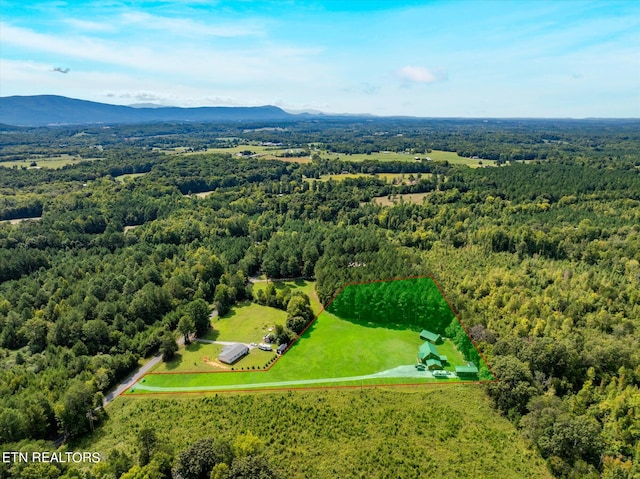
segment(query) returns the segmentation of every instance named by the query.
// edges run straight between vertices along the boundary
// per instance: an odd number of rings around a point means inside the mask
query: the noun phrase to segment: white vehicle
[[[264,351],[272,351],[272,348],[270,344],[263,343],[259,343],[261,344],[258,344],[258,348]]]

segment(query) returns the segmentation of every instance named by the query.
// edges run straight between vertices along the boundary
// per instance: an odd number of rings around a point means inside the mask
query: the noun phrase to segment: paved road
[[[129,388],[139,381],[143,376],[159,363],[162,359],[162,355],[159,353],[145,364],[136,370],[107,395],[105,395],[103,402],[103,407],[107,406],[110,403]],[[184,337],[182,335],[177,341],[179,347],[184,346]],[[213,311],[210,316],[211,320],[217,316],[217,311]]]

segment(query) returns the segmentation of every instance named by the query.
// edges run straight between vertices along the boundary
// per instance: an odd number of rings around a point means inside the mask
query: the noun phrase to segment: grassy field
[[[430,153],[422,154],[387,152],[378,152],[370,154],[356,154],[330,153],[317,151],[323,159],[339,159],[345,161],[350,161],[359,162],[367,160],[388,161],[405,161],[416,162],[415,157],[425,158],[429,158],[433,161],[447,161],[452,164],[463,164],[474,168],[485,166],[495,166],[495,161],[483,159],[475,159],[459,157],[456,152],[450,152],[438,150],[432,150]],[[272,160],[277,159],[283,161],[302,163],[306,163],[311,161],[310,156],[303,156],[287,158],[278,156],[287,152],[287,148],[280,148],[271,146],[253,145],[241,145],[228,148],[211,148],[204,152],[184,153],[185,155],[201,154],[224,153],[230,154],[236,156],[239,152],[250,151],[254,154],[253,158]],[[175,148],[170,150],[162,150],[171,153],[183,153],[184,148]]]
[[[365,322],[346,321],[324,311],[297,342],[267,371],[219,374],[189,374],[171,375],[153,374],[147,375],[144,382],[135,386],[129,393],[143,394],[154,393],[146,388],[179,388],[185,391],[233,387],[237,389],[250,385],[263,385],[267,387],[285,387],[302,386],[305,381],[315,385],[370,384],[399,384],[443,381],[424,377],[403,377],[359,378],[406,365],[412,366],[416,361],[418,349],[423,342],[416,331],[375,326]],[[224,323],[225,317],[213,325],[216,330],[210,337],[219,340],[236,341],[249,338],[251,334],[260,335],[254,326],[270,322],[262,314],[259,320],[254,320],[252,325],[239,324],[240,331],[236,334],[234,325],[236,321]],[[179,359],[174,367],[171,362],[165,370],[184,371],[203,371],[204,367],[194,368],[194,363],[202,362],[203,353],[192,355],[188,351],[184,358]],[[253,359],[246,358],[233,365],[236,371],[240,368],[263,365],[262,360],[256,364]],[[446,352],[452,365],[463,364],[462,359],[452,346]],[[273,309],[252,305],[253,311]],[[217,327],[217,323],[226,324],[223,328]],[[240,319],[246,315],[242,314],[234,319]],[[358,378],[346,380],[341,378]]]
[[[66,165],[79,163],[81,161],[96,161],[101,159],[99,158],[83,158],[79,156],[75,156],[64,154],[50,157],[42,157],[26,159],[25,160],[0,162],[0,166],[10,168],[16,166],[20,168],[24,167],[28,169],[44,168],[53,169],[61,168]],[[30,167],[31,163],[35,161],[37,163],[37,167]]]
[[[273,330],[276,324],[285,325],[286,313],[281,310],[252,303],[246,302],[235,307],[224,317],[213,320],[212,329],[201,338],[208,341],[217,341],[251,343],[259,343],[263,341],[263,336]],[[275,351],[271,353],[257,349],[251,350],[249,354],[232,365],[225,365],[216,360],[225,345],[199,342],[196,341],[179,350],[174,359],[167,363],[159,363],[151,372],[158,373],[218,372],[223,371],[255,369],[264,369],[269,361],[275,356]]]
[[[14,225],[19,224],[24,222],[35,221],[39,221],[43,218],[41,217],[33,217],[29,218],[20,218],[5,220],[0,220],[0,224],[9,224]]]
[[[391,323],[371,322],[376,318],[365,316],[360,319],[343,319],[335,315],[331,311],[321,311],[317,318],[275,363],[271,364],[272,354],[256,349],[230,367],[220,363],[215,359],[222,349],[222,345],[204,344],[191,344],[170,363],[160,365],[150,374],[129,390],[127,394],[143,394],[223,390],[348,385],[416,384],[431,382],[460,382],[457,378],[436,379],[415,369],[418,350],[423,342],[419,336],[420,327],[413,328]],[[286,312],[277,309],[246,302],[233,308],[227,315],[214,321],[213,328],[203,339],[207,340],[249,343],[257,343],[278,324],[285,324]],[[448,370],[453,372],[456,365],[466,365],[465,359],[449,339],[438,347],[439,354],[448,356]],[[312,297],[313,310],[320,311],[321,307],[313,293],[314,283],[301,280],[275,282],[277,289],[290,288],[304,291]],[[414,288],[422,287],[420,281],[432,286],[435,296],[442,299],[429,278],[411,281]],[[267,281],[253,283],[254,290],[267,287]],[[164,372],[180,372],[181,374],[155,374]],[[373,285],[378,288],[385,287],[386,283]],[[342,294],[348,293],[352,289],[346,288]],[[331,307],[339,303],[337,298]]]
[[[257,349],[252,349],[249,354],[232,365],[226,365],[216,360],[217,356],[221,353],[224,347],[223,345],[198,342],[196,341],[183,348],[178,352],[173,360],[168,363],[161,363],[153,369],[153,373],[159,373],[170,372],[174,373],[187,371],[200,373],[204,372],[231,371],[232,366],[236,370],[260,369],[264,369],[269,361],[275,356],[275,351],[271,353]]]
[[[389,161],[405,161],[416,162],[415,157],[425,158],[427,157],[434,161],[447,161],[452,164],[463,164],[472,167],[491,166],[495,166],[495,161],[483,159],[474,159],[459,157],[456,152],[450,152],[438,150],[434,150],[427,154],[422,154],[387,152],[382,152],[369,154],[353,154],[331,153],[323,153],[321,156],[328,159],[340,159],[346,161],[354,161],[356,162],[368,160]]]
[[[292,291],[299,290],[307,294],[311,301],[312,310],[317,314],[321,311],[322,306],[315,292],[315,282],[301,279],[282,281],[279,280],[273,281],[277,291],[284,289],[286,287],[290,288]],[[257,282],[253,283],[252,287],[252,291],[255,296],[258,290],[264,290],[267,286],[267,282],[263,277]]]
[[[130,174],[125,174],[114,177],[114,180],[123,183],[130,180],[140,177],[144,176],[148,173],[132,173]]]
[[[361,173],[341,173],[343,174],[322,175],[320,179],[308,178],[304,179],[307,181],[318,181],[325,182],[330,180],[337,181],[342,181],[349,178],[359,178],[363,177],[370,178],[377,178],[383,180],[387,183],[408,184],[410,180],[408,178],[410,174],[386,173],[373,174]],[[427,174],[423,173],[421,178],[430,178],[433,174]]]
[[[388,388],[283,392],[262,392],[250,394],[219,394],[119,398],[107,408],[109,419],[98,424],[95,432],[81,441],[70,445],[71,450],[98,451],[106,458],[112,450],[119,450],[136,459],[137,455],[136,436],[142,425],[155,429],[161,447],[178,453],[201,438],[212,437],[233,440],[238,434],[250,431],[261,438],[266,445],[264,452],[270,463],[280,470],[283,478],[413,478],[428,477],[436,479],[465,478],[499,478],[504,479],[551,478],[540,456],[532,451],[512,424],[493,409],[482,388],[461,384],[454,386],[434,386],[427,388]]]
[[[241,145],[227,148],[211,148],[204,152],[200,151],[191,153],[185,153],[186,155],[211,154],[230,154],[235,157],[241,152],[250,151],[253,153],[252,157],[259,159],[273,160],[275,159],[287,162],[306,163],[311,161],[309,156],[280,157],[277,155],[281,155],[287,152],[287,148],[279,148],[271,146],[253,145]],[[179,148],[174,150],[177,153],[184,149]]]
[[[212,322],[213,329],[203,337],[204,339],[222,341],[232,341],[248,343],[254,342],[257,343],[262,342],[264,334],[266,334],[278,324],[284,325],[286,320],[286,312],[278,309],[259,305],[254,303],[246,302],[235,307],[227,314],[221,318],[217,318]]]
[[[375,203],[382,206],[390,206],[401,202],[408,203],[418,204],[422,204],[423,200],[431,193],[419,193],[401,194],[393,195],[390,200],[387,196],[375,197],[371,200]]]

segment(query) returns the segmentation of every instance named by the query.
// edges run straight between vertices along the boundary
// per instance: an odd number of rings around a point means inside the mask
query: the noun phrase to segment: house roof
[[[426,364],[428,366],[436,365],[440,367],[442,367],[442,365],[440,361],[435,359],[427,359]]]
[[[423,330],[420,334],[420,338],[428,341],[435,342],[439,340],[440,339],[440,335],[427,330]]]
[[[218,357],[219,360],[224,362],[231,363],[249,352],[249,348],[244,344],[240,343],[236,343],[225,347]]]
[[[277,349],[277,351],[281,353],[285,351],[288,345],[287,343],[282,343],[284,344],[279,345]]]
[[[420,346],[418,356],[421,358],[427,357],[431,355],[432,354],[438,357],[440,356],[437,349],[433,344],[429,342],[425,342]]]
[[[478,369],[475,365],[472,364],[465,366],[456,366],[455,369],[456,373],[460,373],[476,374],[480,371]]]

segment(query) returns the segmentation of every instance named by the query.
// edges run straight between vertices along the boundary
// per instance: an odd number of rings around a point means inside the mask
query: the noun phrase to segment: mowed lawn
[[[233,308],[223,318],[215,318],[212,322],[212,330],[204,336],[203,339],[222,341],[227,341],[249,343],[253,342],[258,343],[262,342],[264,335],[270,333],[269,329],[273,330],[276,324],[284,325],[286,321],[286,312],[278,309],[260,305],[249,302],[245,302]]]
[[[403,365],[411,365],[416,363],[418,349],[422,342],[417,331],[391,329],[379,326],[370,326],[340,319],[325,310],[292,347],[267,371],[254,371],[239,373],[191,374],[187,373],[178,375],[150,374],[145,377],[145,385],[157,387],[197,387],[241,385],[315,379],[327,379],[327,384],[332,384],[331,379],[372,374]],[[372,380],[364,382],[384,384],[407,382],[407,379],[387,380]],[[187,366],[194,360],[185,357],[183,361]],[[233,366],[236,370],[242,366],[241,360]],[[133,392],[146,392],[133,388]]]
[[[368,320],[356,321],[342,319],[324,310],[279,360],[272,364],[273,353],[253,349],[248,356],[227,368],[221,365],[207,364],[221,352],[223,345],[197,344],[188,346],[173,362],[157,367],[154,372],[181,372],[185,374],[149,374],[144,379],[144,386],[163,388],[209,388],[236,386],[240,389],[245,385],[263,384],[267,387],[288,387],[275,383],[314,380],[319,385],[348,385],[424,383],[435,379],[421,378],[371,378],[343,381],[337,379],[365,376],[393,369],[399,366],[410,366],[416,363],[418,350],[424,341],[420,339],[418,330],[390,328]],[[216,341],[259,342],[277,324],[285,324],[287,312],[245,301],[223,317],[212,321],[213,329],[203,338]],[[286,287],[303,291],[310,295],[314,312],[322,309],[314,291],[315,283],[302,280],[275,281],[276,289],[280,290]],[[446,369],[453,371],[455,365],[466,365],[463,356],[447,338],[438,348],[439,353],[448,357],[449,364]],[[259,281],[253,284],[253,292],[267,287],[267,281]],[[150,391],[134,388],[129,392],[145,394]],[[215,372],[212,374],[198,374],[201,372]]]

